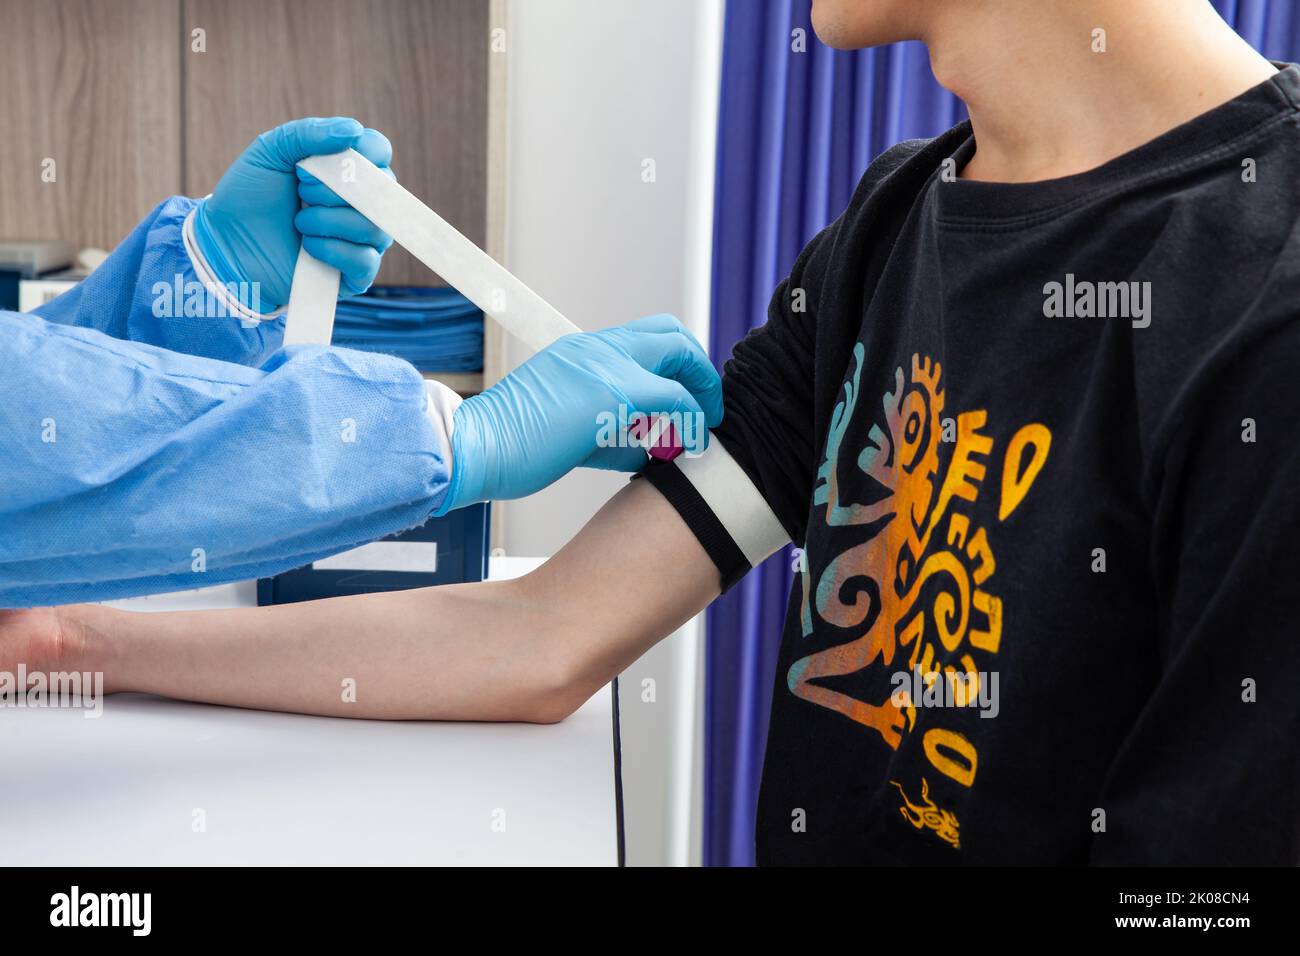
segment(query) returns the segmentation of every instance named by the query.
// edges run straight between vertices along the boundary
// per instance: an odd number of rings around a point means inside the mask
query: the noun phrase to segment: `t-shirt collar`
[[[999,183],[967,180],[943,181],[938,171],[931,180],[940,220],[954,223],[1026,220],[1059,212],[1062,207],[1093,200],[1108,191],[1122,189],[1145,177],[1156,178],[1220,149],[1231,149],[1231,145],[1266,125],[1300,109],[1300,68],[1293,64],[1276,63],[1279,73],[1239,96],[1094,169],[1067,177],[1030,183]],[[952,131],[960,142],[950,156],[960,171],[973,155],[976,144],[968,121]]]

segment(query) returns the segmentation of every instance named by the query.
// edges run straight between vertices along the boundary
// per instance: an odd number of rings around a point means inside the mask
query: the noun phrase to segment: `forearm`
[[[565,717],[653,645],[707,605],[719,592],[716,569],[665,499],[644,482],[634,482],[608,503],[577,537],[537,572],[516,581],[460,585],[352,597],[267,608],[167,613],[132,613],[92,606],[67,609],[77,648],[77,669],[103,671],[108,692],[137,691],[234,706],[362,718],[553,721]]]
[[[557,659],[525,582],[503,582],[367,595],[273,607],[172,613],[135,613],[84,607],[83,669],[103,671],[108,692],[137,691],[184,699],[244,707],[363,718],[402,719],[543,720],[549,717],[541,699],[563,676],[550,669]]]
[[[624,487],[564,548],[530,577],[553,611],[548,627],[560,630],[572,662],[571,679],[589,696],[632,664],[647,651],[709,605],[721,592],[717,568],[674,508],[647,481],[637,480]]]

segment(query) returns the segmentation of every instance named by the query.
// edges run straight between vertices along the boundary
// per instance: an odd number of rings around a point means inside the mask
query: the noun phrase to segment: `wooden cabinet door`
[[[112,249],[153,206],[181,189],[180,4],[174,0],[4,0],[0,14],[0,239],[62,239],[77,245]]]
[[[300,116],[349,115],[386,134],[394,143],[393,168],[400,181],[480,246],[486,241],[486,220],[490,5],[482,0],[185,0],[182,29],[189,42],[182,55],[184,152],[183,187],[192,196],[209,192],[231,160],[257,133]],[[395,248],[386,255],[379,283],[433,285],[439,281],[404,251]],[[204,52],[194,52],[194,31],[199,29]]]

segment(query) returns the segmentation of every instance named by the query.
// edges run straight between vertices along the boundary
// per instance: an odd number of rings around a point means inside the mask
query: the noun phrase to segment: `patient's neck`
[[[962,174],[964,178],[1027,183],[1090,170],[1237,96],[1271,76],[1276,69],[1235,34],[1205,0],[1095,0],[1077,3],[1064,0],[997,0],[993,2],[938,4],[924,35],[937,79],[967,103],[978,147]]]

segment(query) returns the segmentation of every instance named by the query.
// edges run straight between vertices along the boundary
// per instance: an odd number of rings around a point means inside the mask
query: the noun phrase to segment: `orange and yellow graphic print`
[[[896,781],[891,781],[891,785],[897,788],[902,796],[901,816],[919,830],[928,829],[933,830],[938,837],[956,849],[960,849],[959,826],[956,816],[951,811],[938,808],[929,796],[928,782],[922,776],[921,783],[921,802],[915,802],[908,798],[902,786]]]
[[[866,503],[843,502],[840,486],[844,439],[858,403],[864,347],[855,346],[853,372],[834,411],[813,500],[829,527],[879,525],[875,535],[833,556],[819,572],[814,586],[811,568],[802,568],[802,632],[812,635],[814,617],[859,636],[797,660],[787,672],[788,688],[798,697],[834,711],[876,732],[894,751],[917,724],[916,706],[907,693],[884,692],[878,699],[866,699],[816,682],[877,667],[920,674],[927,684],[947,680],[958,705],[978,698],[981,666],[1000,651],[1004,607],[991,586],[996,564],[989,531],[967,513],[983,492],[998,456],[993,438],[985,434],[987,411],[971,409],[945,421],[940,365],[914,354],[909,375],[898,367],[893,390],[883,396],[884,423],[873,422],[854,464],[878,486],[879,497]],[[1024,499],[1048,458],[1052,433],[1042,424],[1025,424],[1002,450],[997,522],[1005,521]],[[973,786],[978,766],[978,750],[964,734],[937,725],[943,717],[928,717],[921,745],[932,768],[964,787]],[[902,783],[891,781],[902,797],[902,817],[959,848],[957,817],[929,800],[929,784],[920,781],[921,802],[908,800]],[[940,445],[950,446],[942,469]]]

